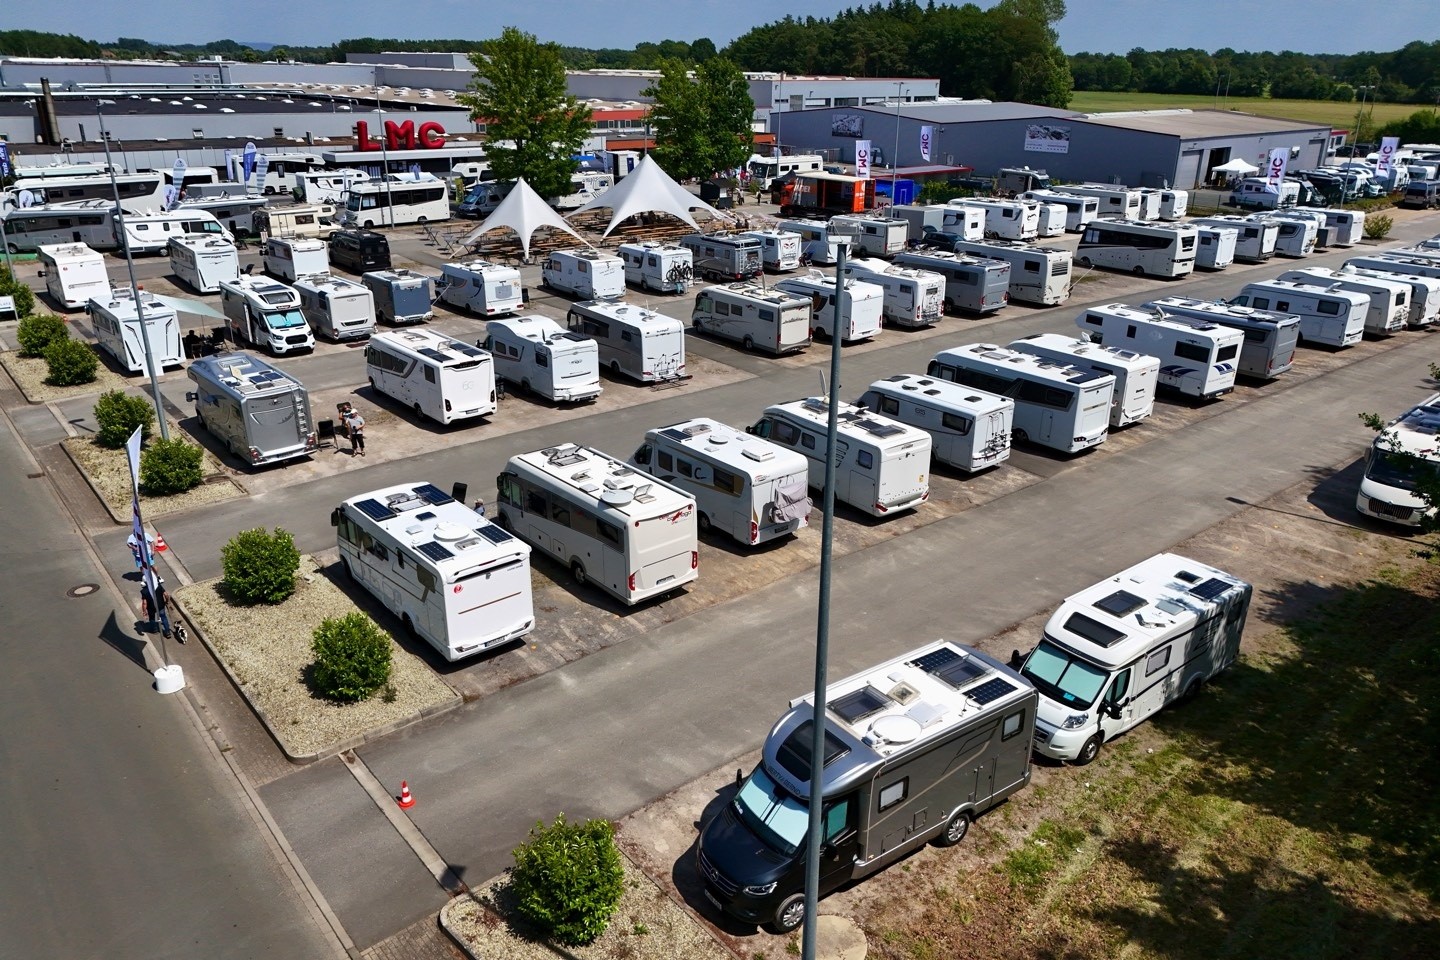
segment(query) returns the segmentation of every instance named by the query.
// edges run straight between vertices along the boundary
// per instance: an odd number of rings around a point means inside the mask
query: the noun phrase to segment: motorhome
[[[1033,201],[1038,203],[1063,206],[1066,211],[1066,231],[1080,233],[1086,224],[1099,216],[1099,200],[1093,196],[1084,196],[1061,189],[1052,190],[1032,190],[1020,194],[1019,199]]]
[[[908,252],[897,255],[893,262],[898,265],[939,274],[944,278],[944,306],[953,311],[981,315],[993,313],[1005,306],[1009,299],[1010,277],[1012,270],[1008,262],[977,257],[971,255],[938,251]]]
[[[1153,188],[1141,187],[1135,189],[1140,197],[1140,208],[1137,219],[1148,221],[1160,220],[1161,199],[1160,190]]]
[[[219,293],[221,280],[235,280],[240,274],[239,256],[235,243],[205,234],[176,236],[169,244],[170,272],[199,293]]]
[[[708,288],[697,294],[691,317],[692,327],[696,330],[741,343],[745,350],[761,349],[778,355],[805,349],[810,344],[812,324],[812,298],[767,289],[756,283],[732,283]]]
[[[832,230],[850,236],[852,240],[851,252],[878,257],[889,257],[904,250],[908,237],[909,223],[902,219],[871,214],[837,215],[830,220]]]
[[[1199,399],[1213,399],[1233,391],[1238,368],[1238,357],[1245,337],[1241,331],[1209,321],[1114,303],[1092,307],[1078,315],[1074,322],[1088,339],[1104,345],[1138,351],[1160,360],[1159,386]]]
[[[1092,197],[1097,200],[1096,216],[1129,220],[1142,220],[1144,201],[1138,189],[1121,185],[1085,183],[1078,185],[1065,185],[1064,192],[1076,195]]]
[[[255,219],[257,214],[266,208],[267,202],[263,197],[222,195],[209,197],[188,197],[170,209],[177,212],[202,211],[213,216],[220,225],[234,237],[258,235]]]
[[[768,191],[775,179],[791,174],[822,172],[824,164],[824,158],[817,154],[785,155],[774,157],[767,157],[752,153],[747,166],[749,177],[749,185],[761,191]]]
[[[12,255],[33,252],[46,245],[83,244],[97,251],[116,250],[119,246],[113,202],[89,201],[81,204],[32,207],[9,210],[0,215],[4,223],[6,251]]]
[[[693,280],[693,255],[689,249],[674,244],[651,241],[621,244],[616,252],[623,263],[624,282],[638,286],[643,290],[647,289],[665,293],[685,294]]]
[[[361,585],[398,619],[405,632],[429,642],[449,663],[513,642],[529,634],[535,626],[529,546],[432,484],[410,481],[361,494],[345,501],[331,513],[342,566],[348,578]]]
[[[328,274],[330,267],[326,242],[318,239],[304,239],[273,237],[266,240],[262,248],[263,268],[265,272],[281,280],[293,282],[300,276],[318,274]]]
[[[255,189],[265,195],[292,193],[297,188],[299,174],[318,170],[323,164],[322,157],[316,154],[306,153],[266,152],[267,165],[263,179],[255,183],[257,170],[252,166],[250,178],[245,177],[244,154],[238,152],[228,154],[228,179]]]
[[[572,304],[566,317],[569,329],[591,338],[598,344],[600,365],[616,376],[623,375],[642,383],[674,382],[687,378],[686,367],[685,327],[682,321],[637,305],[614,301],[590,301]]]
[[[402,268],[389,270],[368,272],[362,275],[361,281],[371,292],[375,302],[376,320],[398,326],[424,322],[433,318],[433,295],[431,277]]]
[[[222,312],[226,318],[230,337],[238,344],[243,342],[264,348],[277,355],[313,349],[315,345],[313,334],[303,314],[298,293],[291,287],[267,278],[242,275],[233,279],[219,280]]]
[[[494,414],[497,409],[495,366],[491,355],[486,351],[427,329],[374,333],[368,341],[365,354],[367,379],[372,390],[390,396],[419,416],[424,416],[444,424]]]
[[[461,217],[473,219],[484,217],[496,210],[504,199],[514,189],[514,183],[510,181],[481,180],[469,186],[456,207],[455,213]]]
[[[448,188],[445,180],[430,174],[414,174],[392,175],[352,183],[340,219],[344,226],[370,229],[449,220],[451,216]]]
[[[777,229],[798,235],[801,239],[801,263],[808,262],[818,265],[829,265],[837,262],[839,250],[842,245],[848,249],[853,240],[851,236],[834,228],[826,221],[799,218],[779,221]]]
[[[222,178],[216,168],[207,166],[187,166],[182,171],[179,186],[182,191],[187,191],[191,188],[200,185],[212,185],[219,184]],[[173,167],[157,171],[143,171],[147,172],[159,172],[167,186],[177,186]]]
[[[884,517],[916,508],[929,498],[928,472],[932,445],[930,435],[923,430],[887,418],[850,404],[837,405],[838,441],[834,453],[835,498],[873,516]],[[810,487],[824,489],[827,457],[827,434],[830,406],[826,398],[811,398],[769,406],[748,432],[801,453],[808,460]]]
[[[206,211],[182,207],[167,212],[137,215],[126,214],[123,218],[125,244],[132,254],[165,254],[171,239],[188,234],[201,234],[221,238],[233,242],[235,237],[220,224],[214,216]]]
[[[1397,205],[1403,208],[1426,209],[1440,207],[1440,183],[1433,181],[1419,181],[1408,184]]]
[[[1273,186],[1266,178],[1243,178],[1234,185],[1230,197],[1230,204],[1237,207],[1265,210],[1297,205],[1299,198],[1299,185],[1287,180]]]
[[[1299,336],[1299,318],[1292,315],[1227,304],[1223,301],[1211,301],[1182,297],[1166,297],[1145,303],[1142,308],[1193,319],[1212,322],[1241,331],[1245,337],[1240,350],[1237,374],[1251,378],[1268,380],[1279,376],[1292,367]]]
[[[1277,280],[1287,281],[1361,293],[1369,299],[1363,332],[1376,337],[1387,337],[1407,327],[1410,311],[1410,286],[1399,279],[1359,277],[1352,273],[1320,267],[1314,267],[1288,271],[1276,276]]]
[[[330,204],[343,209],[348,197],[351,186],[358,182],[368,181],[369,176],[366,172],[353,168],[338,168],[296,173],[296,200],[308,204]]]
[[[684,236],[678,243],[690,250],[694,259],[694,270],[697,275],[717,281],[732,280],[744,280],[758,276],[763,270],[763,255],[760,240],[741,234],[697,234]],[[780,223],[781,229],[793,229],[786,223]]]
[[[1238,231],[1235,250],[1235,259],[1249,263],[1262,263],[1275,255],[1279,224],[1273,221],[1264,222],[1251,220],[1246,217],[1231,215],[1194,218],[1190,222],[1198,227],[1232,228]]]
[[[491,320],[486,325],[486,336],[481,346],[493,356],[496,376],[519,387],[523,392],[540,396],[553,401],[572,403],[594,401],[601,393],[598,344],[594,340],[566,330],[549,317],[533,315]]]
[[[743,231],[741,236],[752,237],[760,241],[763,267],[767,272],[788,272],[797,268],[800,263],[803,239],[799,234],[792,231],[774,228]]]
[[[546,199],[551,206],[560,211],[576,210],[610,190],[614,185],[614,177],[608,173],[585,170],[581,170],[571,174],[571,192],[560,196]]]
[[[1015,400],[1013,438],[1021,442],[1028,441],[1066,453],[1076,453],[1103,443],[1107,435],[1115,384],[1115,376],[1078,369],[991,344],[971,344],[938,352],[928,367],[927,374]]]
[[[824,763],[811,764],[816,708],[814,694],[796,699],[768,733],[759,763],[733,797],[701,828],[695,859],[706,897],[732,917],[786,934],[802,925],[806,909],[807,824],[811,803],[821,803],[823,852],[817,898],[899,861],[928,842],[945,847],[961,842],[974,819],[1028,785],[1037,701],[1034,687],[1009,668],[977,650],[941,639],[827,686],[823,715]]]
[[[140,290],[138,302],[129,289],[108,289],[88,302],[86,308],[98,346],[113,357],[122,371],[137,374],[152,373],[158,377],[165,367],[182,365],[184,358],[181,342],[181,329],[175,310],[150,292]],[[147,368],[147,362],[153,362],[153,372]]]
[[[132,173],[117,173],[112,176],[107,174],[33,177],[24,175],[25,168],[19,168],[17,179],[7,187],[0,201],[0,209],[6,209],[89,201],[102,201],[113,207],[118,193],[119,207],[127,214],[143,214],[164,210],[166,185],[162,175],[153,171]]]
[[[984,232],[984,211],[975,208],[957,207],[946,204],[925,205],[894,205],[889,208],[889,215],[906,221],[908,225],[908,241],[918,241],[927,233],[951,231],[964,234],[967,239],[982,239]]]
[[[64,310],[83,309],[91,299],[107,299],[110,292],[110,283],[103,255],[82,243],[64,243],[38,247],[38,261],[50,298]]]
[[[1307,256],[1314,252],[1318,235],[1317,225],[1310,219],[1275,218],[1265,214],[1254,214],[1247,218],[1263,224],[1274,223],[1277,227],[1275,250],[1277,255],[1292,258],[1299,258]]]
[[[883,320],[894,326],[912,328],[929,326],[939,321],[943,315],[946,283],[944,276],[936,272],[871,258],[846,259],[845,276],[878,285],[884,290],[882,309]]]
[[[1109,422],[1111,429],[1124,427],[1152,416],[1161,362],[1158,358],[1131,350],[1094,343],[1088,340],[1055,333],[1041,333],[1020,338],[1011,342],[1007,348],[1080,369],[1112,375],[1115,379]]]
[[[461,310],[484,316],[492,316],[518,312],[524,307],[525,298],[520,271],[514,267],[479,259],[470,261],[444,264],[436,285],[439,301]]]
[[[1307,345],[1324,345],[1339,348],[1348,347],[1360,342],[1363,337],[1370,300],[1368,295],[1346,290],[1282,280],[1249,282],[1239,294],[1229,300],[1229,304],[1296,315],[1300,321],[1300,340]]]
[[[811,503],[808,488],[808,460],[799,453],[703,416],[647,431],[644,441],[629,460],[632,465],[688,493],[696,499],[698,532],[716,530],[748,546],[790,536],[807,526]]]
[[[1377,270],[1435,279],[1440,279],[1440,262],[1421,257],[1409,256],[1393,252],[1381,252],[1346,260],[1343,266]]]
[[[334,341],[342,341],[362,339],[371,335],[375,325],[375,309],[373,295],[367,287],[355,281],[327,274],[301,276],[293,285],[300,297],[302,312],[316,334]]]
[[[1195,265],[1198,228],[1195,224],[1165,223],[1100,218],[1089,223],[1080,239],[1074,258],[1085,267],[1097,266],[1167,279],[1174,279],[1192,274]]]
[[[955,252],[1009,263],[1011,267],[1008,291],[1010,300],[1045,306],[1062,304],[1069,298],[1072,275],[1072,256],[1069,250],[1057,247],[1035,245],[1011,240],[992,239],[983,241],[961,241],[956,244]]]
[[[631,606],[671,592],[698,578],[697,501],[685,491],[593,448],[567,443],[511,457],[497,480],[498,522],[569,571],[578,586],[592,585]]]
[[[930,435],[932,460],[965,472],[976,472],[996,466],[1009,458],[1015,403],[1013,399],[927,376],[900,374],[877,381],[856,401],[856,405],[925,431]]]
[[[384,235],[376,232],[360,230],[343,230],[332,233],[327,244],[330,263],[355,274],[361,274],[371,271],[390,270],[392,263],[389,241]]]
[[[883,326],[884,289],[880,285],[847,277],[838,290],[835,277],[812,271],[808,275],[787,278],[775,283],[772,289],[808,299],[812,302],[811,335],[816,340],[828,339],[836,335],[837,329],[842,342],[855,342],[870,339],[881,331]]]
[[[255,214],[254,219],[257,230],[271,237],[310,238],[326,239],[339,229],[321,205],[268,208]]]
[[[576,249],[552,252],[546,258],[542,267],[542,286],[583,299],[594,299],[624,296],[626,279],[625,262],[619,257],[595,250]]]
[[[1183,219],[1188,213],[1189,192],[1185,190],[1167,188],[1159,191],[1159,219],[1166,221],[1177,221]]]
[[[1036,201],[1038,203],[1039,215],[1038,238],[1051,238],[1063,235],[1066,231],[1067,208],[1063,205]]]
[[[185,397],[193,403],[199,426],[213,435],[232,454],[253,467],[308,456],[318,448],[317,432],[306,387],[291,375],[248,353],[232,352],[192,360],[186,372],[197,388]]]
[[[1419,329],[1435,324],[1440,318],[1440,278],[1423,277],[1404,273],[1345,266],[1340,269],[1355,276],[1397,280],[1410,286],[1410,312],[1406,322],[1413,329]]]
[[[1205,226],[1198,226],[1198,237],[1196,249],[1196,269],[1215,271],[1225,269],[1235,261],[1239,230],[1231,227]]]
[[[1041,641],[1019,664],[1021,675],[1040,691],[1033,747],[1044,756],[1084,766],[1094,760],[1103,746],[1172,703],[1194,697],[1202,685],[1236,661],[1252,593],[1251,584],[1216,568],[1175,554],[1159,554],[1065,599],[1046,624]]]
[[[1330,245],[1330,230],[1326,216],[1321,211],[1305,207],[1298,207],[1271,211],[1261,214],[1252,214],[1250,219],[1272,219],[1284,224],[1288,221],[1296,221],[1313,226],[1315,233],[1311,252],[1327,249]],[[1287,245],[1285,238],[1286,234],[1282,231],[1277,237],[1277,252]]]
[[[1032,201],[962,198],[949,201],[951,205],[980,209],[986,214],[985,236],[1014,240],[1033,240],[1037,238],[1039,229],[1039,204]]]
[[[1387,424],[1374,439],[1366,455],[1365,466],[1356,501],[1357,510],[1363,515],[1406,526],[1419,526],[1428,515],[1433,515],[1434,507],[1420,492],[1422,482],[1440,472],[1440,394],[1435,394]]]

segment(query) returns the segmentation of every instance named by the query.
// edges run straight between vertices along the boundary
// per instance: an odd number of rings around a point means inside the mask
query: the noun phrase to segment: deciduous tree
[[[655,85],[641,92],[655,101],[649,117],[655,139],[654,159],[673,177],[679,179],[702,178],[743,165],[752,148],[751,122],[755,108],[744,76],[734,64],[725,58],[712,58],[691,71],[685,62],[671,58],[660,61],[661,76]]]

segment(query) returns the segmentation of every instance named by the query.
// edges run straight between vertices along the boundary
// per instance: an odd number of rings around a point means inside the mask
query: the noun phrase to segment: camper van
[[[1254,221],[1245,217],[1230,215],[1195,218],[1189,222],[1199,227],[1233,228],[1238,231],[1235,249],[1235,259],[1248,263],[1262,263],[1275,255],[1279,224],[1273,221],[1263,222]]]
[[[332,512],[342,566],[348,578],[360,584],[399,620],[405,632],[429,642],[450,663],[529,635],[535,626],[529,546],[430,483],[412,481],[364,493],[347,500]]]
[[[266,240],[263,247],[263,262],[265,272],[284,281],[293,282],[300,276],[329,273],[330,268],[326,242],[318,239],[302,239],[273,237]]]
[[[1440,469],[1440,394],[1435,394],[1389,423],[1374,439],[1366,456],[1365,469],[1357,497],[1357,509],[1362,515],[1406,526],[1418,526],[1434,509],[1419,492],[1419,483],[1426,471],[1433,474]]]
[[[172,210],[158,213],[128,214],[124,216],[124,245],[135,255],[165,253],[171,240],[187,234],[202,234],[233,241],[233,235],[219,224],[215,217],[207,211],[178,207]]]
[[[1251,585],[1214,567],[1173,554],[1159,554],[1065,599],[1046,624],[1041,642],[1024,658],[1014,657],[1022,675],[1040,691],[1033,748],[1042,755],[1081,766],[1094,760],[1103,746],[1172,703],[1195,696],[1203,684],[1231,665],[1238,655],[1252,591]]]
[[[808,275],[784,279],[774,284],[773,289],[808,299],[812,302],[811,334],[816,340],[827,339],[836,335],[837,328],[842,342],[855,342],[869,339],[879,333],[883,326],[884,289],[878,285],[851,278],[843,279],[843,297],[838,297],[836,278],[812,271]]]
[[[595,341],[564,329],[548,317],[535,315],[491,320],[486,325],[486,338],[480,345],[493,356],[496,376],[518,386],[521,390],[557,402],[584,402],[596,400],[601,392],[598,345]]]
[[[1406,284],[1410,287],[1410,312],[1406,322],[1413,329],[1419,329],[1435,324],[1440,318],[1440,278],[1425,277],[1360,267],[1344,266],[1340,271],[1357,276],[1393,280]]]
[[[199,293],[219,293],[221,280],[235,280],[240,274],[239,256],[235,244],[220,238],[204,234],[178,236],[169,243],[171,273]]]
[[[716,281],[744,280],[758,276],[763,270],[763,255],[760,241],[755,238],[741,234],[717,234],[707,235],[698,233],[684,236],[678,243],[691,251],[694,259],[694,270],[697,275]],[[779,226],[783,229],[792,229],[783,221]]]
[[[306,456],[317,450],[317,435],[307,391],[302,382],[252,355],[235,352],[196,359],[188,366],[187,375],[197,386],[186,398],[193,403],[199,425],[219,440],[229,452],[253,467]]]
[[[294,286],[300,298],[302,312],[314,331],[319,335],[334,341],[362,339],[371,335],[375,325],[374,297],[367,287],[355,281],[326,274],[299,277]]]
[[[1011,669],[975,649],[941,639],[828,685],[823,713],[825,758],[819,766],[811,764],[815,695],[794,699],[766,737],[759,764],[739,786],[736,796],[701,827],[695,858],[706,897],[732,917],[786,934],[804,923],[809,804],[822,804],[822,852],[817,898],[899,861],[928,842],[946,848],[962,841],[974,819],[1028,785],[1037,701],[1034,687]]]
[[[830,220],[831,229],[852,238],[851,252],[878,257],[889,257],[906,249],[909,225],[906,220],[870,214],[837,215]]]
[[[679,381],[687,377],[684,323],[680,320],[636,305],[613,301],[589,301],[572,304],[567,315],[567,327],[592,339],[598,344],[600,365],[617,377],[622,374],[642,383],[658,383]]]
[[[985,236],[1013,240],[1033,240],[1037,238],[1039,229],[1039,204],[1033,201],[963,198],[949,201],[951,205],[980,209],[986,214]]]
[[[1324,345],[1340,348],[1351,346],[1361,341],[1370,304],[1369,295],[1346,290],[1282,280],[1250,282],[1242,289],[1241,294],[1229,300],[1229,304],[1295,315],[1300,319],[1300,341],[1307,345]]]
[[[1290,221],[1298,221],[1312,226],[1315,233],[1311,252],[1326,249],[1330,244],[1330,230],[1324,213],[1311,208],[1300,208],[1289,208],[1250,215],[1249,219],[1272,219],[1284,224]],[[1277,237],[1277,252],[1285,253],[1283,248],[1296,242],[1286,240],[1287,234],[1282,231]],[[1302,234],[1299,241],[1302,245],[1306,237]]]
[[[1102,443],[1106,439],[1115,385],[1115,376],[1075,368],[991,344],[972,344],[941,351],[929,362],[928,375],[1014,399],[1013,439],[1023,442],[1028,441],[1066,453],[1076,453]]]
[[[129,289],[109,289],[88,302],[86,309],[99,347],[111,355],[123,371],[129,373],[147,373],[147,359],[154,361],[153,375],[159,376],[165,366],[180,366],[184,360],[179,322],[174,309],[149,292],[140,290],[138,303]]]
[[[870,258],[846,259],[845,276],[880,286],[884,291],[882,311],[883,319],[894,326],[912,328],[929,326],[939,321],[943,315],[945,292],[945,278],[936,272]]]
[[[753,283],[732,283],[703,289],[696,298],[691,317],[692,327],[696,330],[741,343],[746,350],[761,349],[776,354],[801,351],[809,345],[812,326],[812,298],[768,289]]]
[[[1192,274],[1195,265],[1198,228],[1193,224],[1165,223],[1112,219],[1103,217],[1088,223],[1078,245],[1075,258],[1084,267],[1096,266],[1166,279],[1174,279]]]
[[[245,342],[264,348],[277,355],[313,349],[315,345],[313,334],[303,315],[299,295],[293,288],[267,278],[242,275],[232,280],[228,279],[219,281],[222,312],[226,318],[230,337],[237,343]]]
[[[907,252],[897,255],[893,262],[898,265],[939,274],[944,278],[944,306],[952,311],[983,315],[997,312],[1008,302],[1011,270],[1009,262],[987,259],[965,254],[930,251],[926,252]]]
[[[1361,293],[1369,299],[1363,332],[1376,337],[1387,337],[1405,328],[1408,322],[1410,309],[1409,302],[1410,286],[1398,279],[1366,278],[1343,271],[1320,267],[1314,267],[1288,271],[1276,276],[1277,280],[1287,281]]]
[[[801,218],[780,220],[777,229],[798,235],[801,239],[801,263],[807,261],[817,265],[829,265],[837,262],[840,247],[844,245],[848,249],[853,240],[851,236],[838,230],[825,221]]]
[[[1064,192],[1076,195],[1092,197],[1097,201],[1096,217],[1116,218],[1126,220],[1143,220],[1144,199],[1138,189],[1121,185],[1111,184],[1084,183],[1079,185],[1065,185]]]
[[[1183,189],[1167,189],[1158,190],[1159,196],[1159,219],[1165,221],[1178,221],[1183,219],[1188,211],[1189,192]]]
[[[1230,196],[1230,204],[1237,207],[1265,210],[1297,205],[1299,198],[1299,186],[1288,180],[1282,181],[1277,187],[1264,178],[1253,177],[1240,180],[1235,184]]]
[[[53,301],[63,309],[69,310],[84,308],[91,299],[108,299],[110,292],[110,283],[103,256],[83,243],[66,243],[40,246],[37,251],[39,264],[46,283],[46,289]]]
[[[774,180],[790,174],[822,172],[824,163],[824,158],[817,154],[784,155],[777,157],[767,157],[756,154],[752,154],[747,165],[749,176],[749,184],[763,192],[769,190]]]
[[[1235,261],[1239,231],[1233,227],[1199,226],[1195,268],[1213,271],[1225,269]]]
[[[1241,345],[1245,338],[1241,331],[1208,321],[1113,303],[1090,308],[1076,317],[1075,323],[1087,338],[1104,345],[1137,351],[1158,358],[1160,362],[1159,381],[1161,386],[1198,399],[1214,399],[1234,390]]]
[[[689,249],[672,244],[652,241],[620,244],[617,252],[623,263],[624,282],[660,292],[682,294],[686,292],[693,281],[693,255]]]
[[[483,260],[473,260],[465,262],[444,264],[437,286],[439,300],[458,309],[486,317],[517,312],[524,307],[524,293],[519,269]]]
[[[618,298],[625,295],[626,271],[624,261],[619,257],[598,251],[577,249],[549,253],[542,267],[542,286],[583,299]]]
[[[257,230],[272,237],[309,238],[325,239],[338,230],[324,207],[316,205],[269,208],[255,213],[254,219]]]
[[[803,455],[709,418],[701,417],[647,431],[644,441],[629,460],[632,465],[692,495],[696,501],[699,533],[716,530],[746,545],[754,545],[793,535],[807,525],[811,504],[808,488],[808,462]]]
[[[1109,418],[1111,430],[1147,419],[1153,412],[1160,367],[1160,359],[1131,350],[1094,343],[1088,340],[1052,333],[1041,333],[1020,338],[1008,344],[1010,349],[1076,368],[1114,376],[1115,384]]]
[[[361,274],[371,271],[388,270],[392,267],[391,253],[388,240],[384,235],[377,232],[361,230],[343,230],[332,233],[327,244],[330,263],[352,273]]]
[[[802,247],[802,238],[798,233],[776,228],[745,231],[741,235],[755,238],[760,242],[763,267],[767,272],[788,272],[799,267]]]
[[[976,472],[996,466],[1010,457],[1015,400],[940,379],[912,374],[899,374],[874,382],[856,402],[856,406],[923,430],[930,435],[932,456],[935,461],[965,472]]]
[[[838,435],[835,462],[835,499],[874,516],[883,517],[918,507],[929,498],[928,472],[932,445],[929,433],[849,404],[838,405]],[[801,453],[808,460],[810,486],[823,489],[825,479],[829,402],[823,398],[811,398],[768,406],[762,418],[746,431]]]
[[[396,326],[425,322],[433,317],[433,298],[431,278],[404,268],[396,270],[375,271],[363,274],[360,281],[371,291],[375,303],[376,319]]]
[[[1318,235],[1318,228],[1312,220],[1306,219],[1276,218],[1261,214],[1254,214],[1247,218],[1263,224],[1275,224],[1277,228],[1275,251],[1277,255],[1292,258],[1299,258],[1307,256],[1314,252]]]
[[[446,425],[459,420],[492,415],[497,409],[495,368],[491,355],[486,351],[427,329],[375,333],[368,342],[365,354],[367,378],[372,390],[390,396],[416,413]]]
[[[1210,301],[1181,297],[1167,297],[1145,303],[1142,308],[1196,320],[1209,321],[1241,331],[1245,335],[1239,355],[1238,374],[1257,379],[1273,379],[1292,367],[1299,336],[1299,320],[1296,316],[1228,304],[1223,301]]]
[[[476,183],[471,184],[457,206],[455,212],[459,217],[477,219],[488,215],[496,210],[504,199],[514,188],[514,182],[508,181],[482,180]]]
[[[1019,194],[1019,199],[1050,205],[1059,205],[1065,208],[1066,214],[1065,228],[1068,232],[1079,233],[1089,221],[1099,217],[1099,203],[1098,198],[1071,193],[1063,189],[1035,190]]]
[[[1072,266],[1072,256],[1069,250],[1057,247],[1042,246],[1010,240],[993,239],[982,241],[960,241],[955,246],[955,252],[1009,263],[1011,267],[1008,291],[1010,300],[1045,306],[1062,304],[1069,298]]]
[[[683,490],[593,448],[567,443],[511,457],[497,480],[498,523],[568,570],[578,586],[592,585],[631,606],[671,592],[698,578],[697,501]]]

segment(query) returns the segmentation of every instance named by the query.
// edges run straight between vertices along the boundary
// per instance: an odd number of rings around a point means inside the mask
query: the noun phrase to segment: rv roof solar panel
[[[476,529],[479,535],[485,538],[494,544],[500,544],[514,539],[515,538],[503,529],[493,524],[487,524]]]
[[[681,442],[688,440],[692,436],[689,432],[675,428],[667,428],[661,432],[661,435],[669,439]]]
[[[873,435],[882,438],[894,436],[904,433],[904,428],[894,424],[890,424],[871,419],[859,419],[855,421],[855,425]]]
[[[377,521],[382,521],[393,517],[397,514],[387,506],[379,501],[372,498],[356,502],[354,506],[367,516]]]
[[[445,546],[435,541],[430,541],[417,546],[417,550],[426,557],[437,562],[452,558],[456,555]]]
[[[943,647],[908,662],[908,664],[928,673],[933,673],[945,665],[960,658],[960,654],[954,650],[947,647]]]
[[[421,347],[416,351],[421,355],[426,357],[443,363],[448,359],[446,355],[437,349],[430,347]]]
[[[1094,603],[1095,608],[1118,618],[1123,617],[1145,606],[1146,600],[1124,590],[1120,590]]]
[[[1014,684],[1003,678],[996,677],[966,692],[968,698],[983,706],[1017,689]]]
[[[433,505],[441,505],[447,503],[454,502],[454,498],[433,484],[427,483],[414,488],[414,494],[426,502]]]
[[[828,708],[852,726],[860,720],[884,709],[893,702],[889,697],[867,685],[829,702]]]
[[[1230,584],[1223,580],[1216,578],[1210,578],[1191,588],[1189,594],[1211,602],[1224,593],[1230,588]]]

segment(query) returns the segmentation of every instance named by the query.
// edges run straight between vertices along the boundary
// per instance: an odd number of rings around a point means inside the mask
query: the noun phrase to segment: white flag
[[[1382,139],[1376,163],[1376,169],[1377,173],[1388,176],[1391,172],[1394,162],[1394,155],[1399,146],[1400,137],[1386,137]]]
[[[931,160],[931,149],[933,137],[934,127],[930,125],[925,125],[920,128],[920,153],[923,161],[928,162]]]
[[[1276,147],[1270,152],[1267,173],[1267,191],[1281,195],[1282,190],[1281,185],[1284,179],[1288,161],[1289,149],[1285,147]]]
[[[269,155],[262,153],[257,156],[255,168],[256,186],[261,194],[265,193],[266,179],[269,163]]]
[[[856,149],[855,174],[858,178],[867,179],[871,178],[871,140],[856,140]]]

